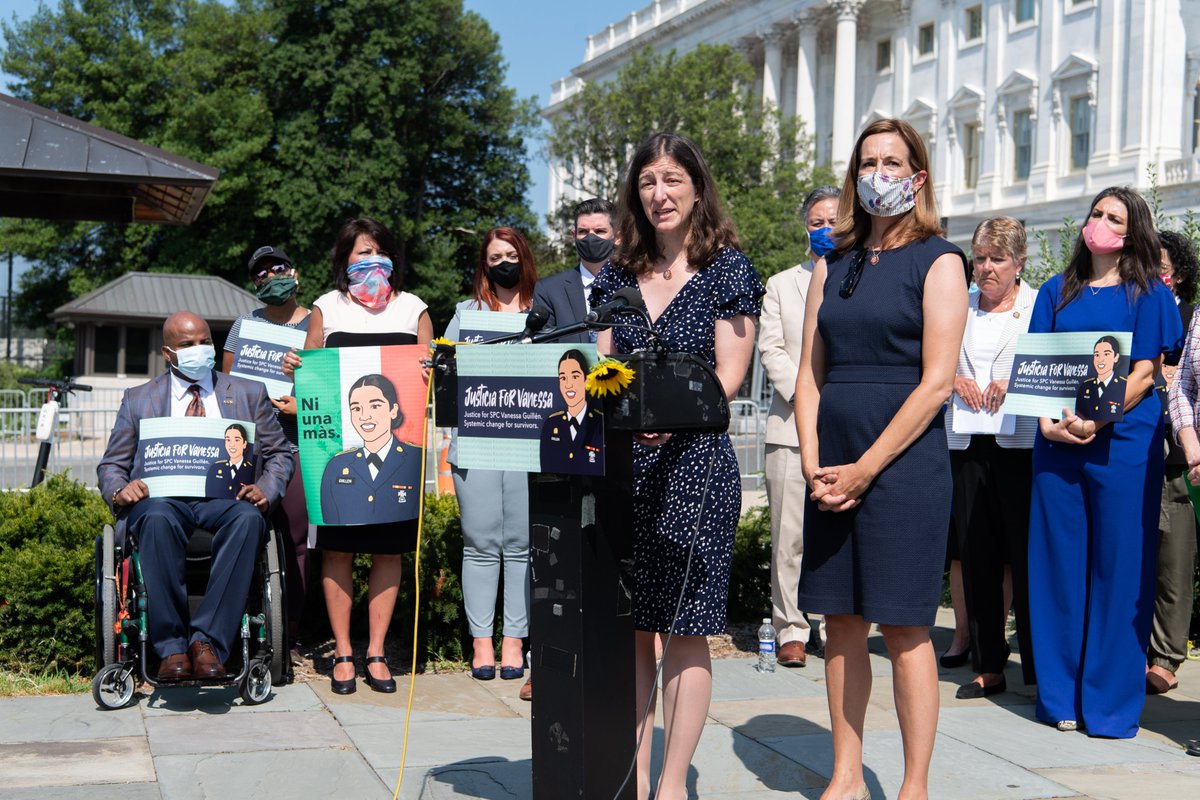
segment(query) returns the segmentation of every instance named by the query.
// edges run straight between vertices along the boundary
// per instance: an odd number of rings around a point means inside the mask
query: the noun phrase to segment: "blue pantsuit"
[[[1161,406],[1151,391],[1119,421],[1100,428],[1094,440],[1085,446],[1052,442],[1038,434],[1033,451],[1033,483],[1029,538],[1029,600],[1038,687],[1036,714],[1045,723],[1075,720],[1091,735],[1126,739],[1135,736],[1144,699],[1145,656],[1153,610],[1157,528],[1163,469]],[[1131,361],[1149,360],[1179,348],[1182,330],[1171,293],[1156,282],[1149,292],[1133,296],[1124,285],[1095,289],[1087,287],[1065,307],[1057,310],[1062,282],[1057,275],[1042,287],[1033,311],[1029,332],[1133,331]]]

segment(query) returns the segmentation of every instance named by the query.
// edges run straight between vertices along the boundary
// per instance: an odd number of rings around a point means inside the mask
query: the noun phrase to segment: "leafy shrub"
[[[728,622],[733,623],[758,622],[771,613],[771,536],[769,507],[761,506],[750,510],[740,520],[735,537],[730,578],[728,608]]]
[[[0,667],[33,670],[58,669],[73,672],[89,672],[94,668],[92,612],[94,537],[111,518],[103,499],[82,484],[61,474],[51,474],[43,484],[30,492],[0,492]]]

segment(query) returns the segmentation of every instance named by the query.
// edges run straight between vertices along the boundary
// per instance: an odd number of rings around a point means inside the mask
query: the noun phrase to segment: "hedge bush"
[[[93,617],[94,537],[111,518],[106,505],[96,493],[62,474],[52,474],[37,488],[27,492],[0,492],[0,667],[36,671],[58,669],[73,672],[93,671]]]
[[[751,508],[740,520],[735,537],[731,568],[727,613],[729,623],[759,623],[763,618],[771,616],[771,538],[769,509],[765,506]]]

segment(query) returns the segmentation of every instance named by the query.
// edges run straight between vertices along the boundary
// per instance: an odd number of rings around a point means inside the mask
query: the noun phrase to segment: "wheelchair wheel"
[[[120,709],[128,706],[133,697],[136,684],[136,679],[133,673],[134,666],[132,662],[125,664],[117,662],[108,664],[99,670],[92,683],[92,694],[97,705],[106,710]]]
[[[251,660],[247,673],[240,687],[240,695],[244,703],[248,705],[256,705],[265,702],[269,697],[272,686],[272,672],[262,660],[257,658]]]
[[[263,605],[268,624],[268,634],[272,652],[270,679],[275,685],[282,685],[289,682],[290,668],[290,648],[288,643],[285,617],[286,603],[284,592],[285,575],[281,555],[282,542],[276,529],[271,527],[266,549],[268,575]]]
[[[96,665],[98,669],[112,663],[116,657],[115,636],[114,627],[117,617],[115,535],[111,525],[105,525],[102,534],[96,537],[95,550],[95,621]]]

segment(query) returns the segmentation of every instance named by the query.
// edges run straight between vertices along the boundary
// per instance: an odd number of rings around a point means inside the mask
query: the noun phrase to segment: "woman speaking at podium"
[[[655,797],[664,800],[687,798],[686,776],[706,718],[711,696],[711,668],[706,635],[724,633],[732,548],[741,505],[739,468],[727,434],[641,434],[635,447],[634,526],[634,606],[637,702],[640,739],[637,757],[638,798],[648,797],[656,665],[654,636],[665,636],[662,671],[665,751]],[[741,251],[733,226],[721,207],[716,186],[697,145],[679,134],[658,133],[642,142],[633,157],[619,200],[619,251],[593,284],[592,307],[605,303],[621,288],[636,287],[644,299],[655,333],[671,350],[695,353],[714,367],[727,397],[732,399],[743,381],[753,349],[755,321],[765,289],[749,261]],[[597,347],[601,353],[628,353],[651,344],[646,331],[617,326],[598,335]],[[617,321],[634,322],[637,316],[621,312]]]

